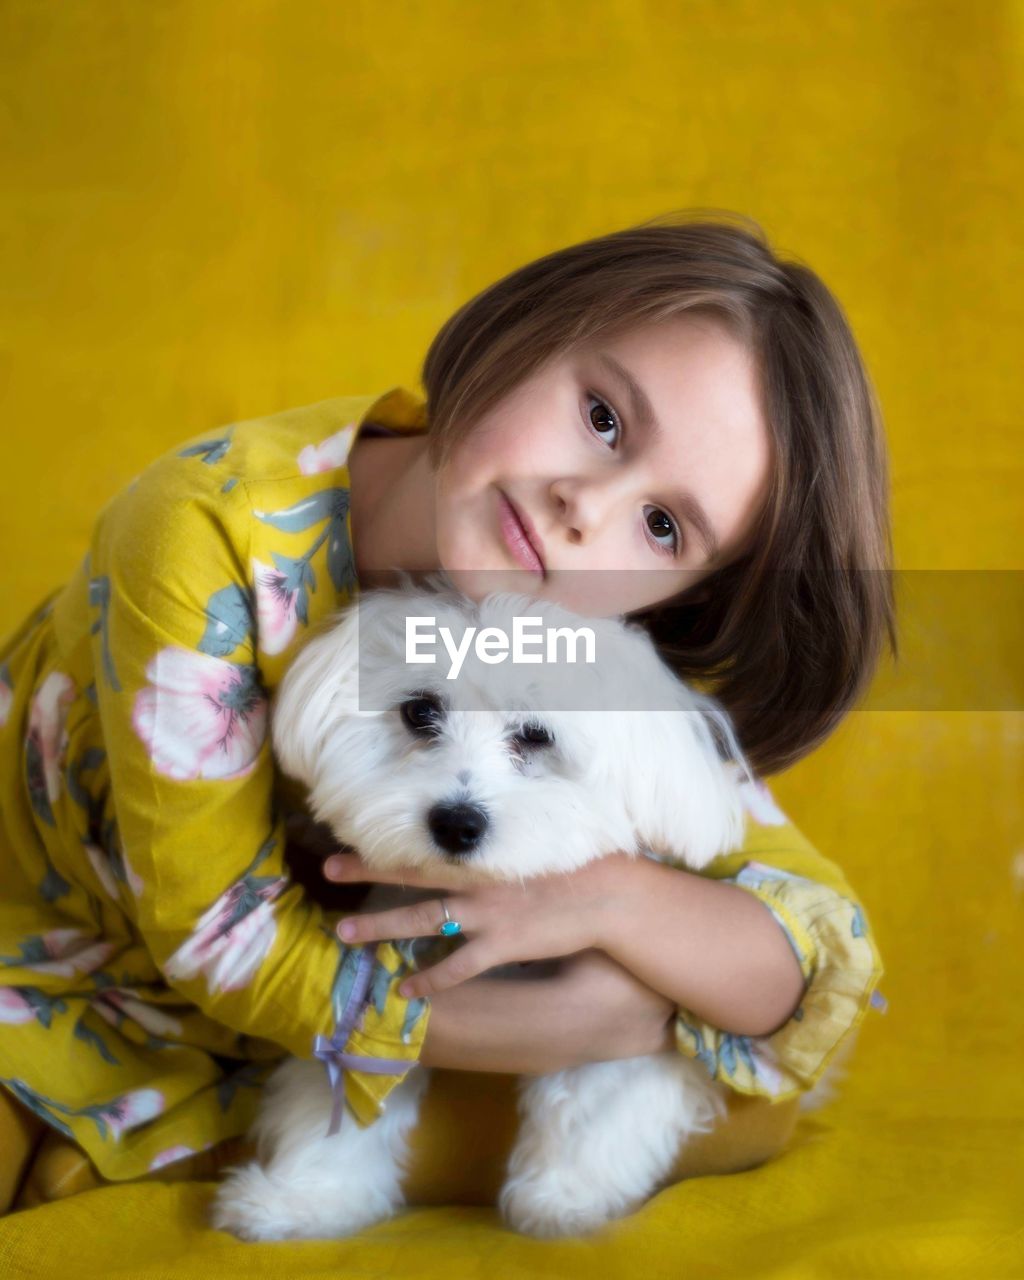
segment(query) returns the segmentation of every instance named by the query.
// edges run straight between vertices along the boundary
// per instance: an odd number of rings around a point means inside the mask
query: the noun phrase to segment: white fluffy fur
[[[283,679],[272,713],[273,744],[282,768],[308,786],[312,814],[375,867],[430,866],[446,860],[424,817],[438,801],[463,800],[480,805],[491,819],[485,837],[464,865],[482,877],[520,878],[570,869],[617,850],[675,858],[696,871],[743,838],[741,786],[750,775],[722,709],[676,680],[642,629],[616,620],[583,620],[555,606],[514,595],[494,595],[478,605],[450,590],[442,575],[425,588],[371,592],[308,640]],[[584,1234],[639,1207],[664,1183],[688,1137],[711,1129],[724,1112],[726,1087],[710,1079],[702,1064],[676,1053],[598,1063],[520,1080],[520,1129],[498,1205],[509,1226],[540,1238]],[[317,1060],[288,1060],[270,1079],[255,1128],[259,1160],[228,1175],[216,1198],[213,1224],[250,1240],[342,1237],[390,1216],[402,1207],[403,1162],[429,1073],[418,1065],[392,1090],[381,1118],[365,1129],[346,1110],[339,1134],[327,1138],[331,1101],[325,1069]],[[445,666],[412,669],[404,663],[405,614],[431,615],[453,627],[498,625],[510,633],[513,613],[543,618],[545,625],[590,625],[597,633],[599,663],[571,674],[574,709],[550,710],[566,702],[566,668],[468,665],[456,682],[445,681]],[[434,690],[450,707],[435,739],[416,738],[397,710],[414,691]],[[526,720],[540,722],[554,735],[554,745],[520,754],[509,749],[508,733]],[[402,891],[378,885],[363,910],[391,905]],[[734,760],[721,759],[712,729],[724,740]]]

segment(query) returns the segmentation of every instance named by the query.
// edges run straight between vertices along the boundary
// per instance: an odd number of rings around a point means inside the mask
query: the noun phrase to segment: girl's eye
[[[645,510],[645,521],[649,530],[654,537],[660,549],[673,554],[677,552],[680,541],[675,525],[666,512],[656,507],[650,507]],[[661,542],[659,538],[667,534],[670,542]]]
[[[658,552],[674,556],[678,554],[682,543],[682,539],[676,524],[666,512],[656,507],[645,508],[644,519]],[[595,409],[591,407],[589,414],[591,425],[597,432],[614,431],[617,439],[622,430],[617,413],[599,397],[588,393],[587,402],[601,410],[597,417],[602,417],[606,420],[600,425],[595,421]],[[663,541],[667,534],[669,541]]]
[[[620,429],[618,417],[610,407],[598,397],[589,394],[587,400],[589,404],[600,406],[601,414],[605,419],[605,423],[599,426],[594,419],[594,409],[590,410],[588,415],[591,424],[599,434],[609,430],[619,433]]]

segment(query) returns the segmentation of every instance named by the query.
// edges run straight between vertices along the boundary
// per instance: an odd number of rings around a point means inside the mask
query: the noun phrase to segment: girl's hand
[[[332,855],[324,864],[324,874],[334,882],[371,881],[437,889],[437,898],[393,910],[343,918],[336,927],[340,938],[350,944],[435,935],[444,921],[443,898],[452,919],[460,922],[467,943],[436,965],[405,980],[398,989],[403,996],[431,996],[505,963],[560,957],[601,945],[607,917],[616,909],[620,879],[635,859],[624,853],[610,854],[569,872],[531,878],[522,882],[469,880],[459,868],[440,865],[427,871],[409,868],[386,872],[370,869],[356,853]]]

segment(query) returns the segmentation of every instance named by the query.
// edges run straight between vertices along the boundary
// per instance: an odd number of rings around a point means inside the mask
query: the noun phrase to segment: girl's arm
[[[565,959],[555,976],[538,979],[499,979],[482,976],[441,991],[431,998],[431,1014],[419,1059],[426,1066],[460,1070],[521,1074],[545,1074],[589,1062],[625,1058],[674,1049],[673,1002],[646,986],[603,952],[591,949]]]
[[[269,1040],[298,1057],[312,1058],[319,1036],[331,1037],[346,993],[367,975],[367,964],[334,936],[322,909],[290,878],[284,857],[287,833],[277,794],[278,776],[267,735],[273,684],[259,641],[252,574],[262,581],[249,549],[255,521],[247,484],[232,484],[234,452],[220,466],[192,449],[165,454],[105,508],[70,594],[91,623],[92,699],[99,712],[104,780],[116,802],[116,820],[103,847],[89,848],[97,894],[104,893],[131,919],[145,946],[147,982],[158,976],[223,1031],[224,1052],[247,1057],[246,1038]],[[369,1059],[415,1061],[426,1030],[426,1008],[396,993],[403,962],[389,941],[371,950],[368,980],[375,997],[349,1038],[348,1052]],[[371,1123],[402,1075],[377,1073],[373,1065],[347,1072],[347,1097],[361,1124]],[[102,801],[93,749],[67,762],[73,778],[86,777],[72,792],[86,819]],[[327,589],[310,606],[312,624],[337,604],[338,593]]]
[[[788,1021],[799,1004],[806,986],[799,964],[783,932],[765,905],[742,889],[643,858],[616,866],[614,890],[598,925],[600,950],[587,950],[567,959],[556,977],[539,980],[507,980],[478,977],[432,995],[431,1016],[419,1059],[427,1067],[540,1075],[584,1063],[670,1051],[675,1048],[674,1014],[680,1006],[729,1033],[754,1036],[769,1035]]]
[[[538,982],[497,980],[479,977],[432,996],[427,1033],[421,1047],[420,1062],[426,1067],[468,1071],[534,1074],[554,1072],[575,1064],[579,1038],[578,1029],[566,1015],[576,1011],[566,1009],[556,978]]]
[[[612,906],[601,915],[596,943],[640,980],[682,1008],[726,1032],[748,1036],[768,1036],[785,1025],[798,1007],[807,987],[800,965],[783,931],[766,905],[741,888],[642,857],[632,862],[610,864],[618,885]]]

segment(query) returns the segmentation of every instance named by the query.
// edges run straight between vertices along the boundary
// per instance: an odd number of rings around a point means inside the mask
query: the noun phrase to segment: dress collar
[[[369,406],[359,423],[353,442],[362,435],[391,434],[407,436],[421,434],[428,430],[427,404],[423,397],[401,386],[396,386],[379,397]]]

